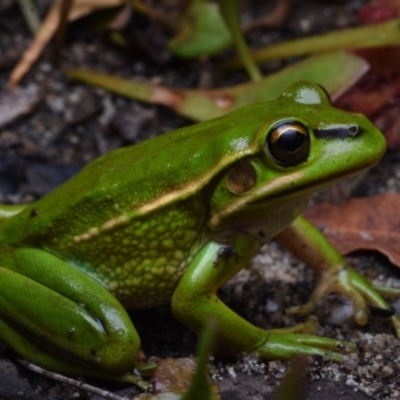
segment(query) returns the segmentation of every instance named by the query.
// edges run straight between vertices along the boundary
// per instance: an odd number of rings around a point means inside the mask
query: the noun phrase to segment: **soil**
[[[0,128],[0,203],[25,203],[39,198],[81,169],[85,163],[115,148],[135,143],[191,123],[162,106],[140,104],[70,80],[62,74],[62,67],[90,68],[116,75],[144,81],[155,80],[169,86],[197,88],[220,87],[248,80],[243,72],[224,74],[214,68],[223,56],[192,61],[183,61],[169,55],[164,48],[169,37],[156,25],[140,15],[134,17],[130,50],[117,48],[105,38],[88,32],[84,22],[76,22],[70,26],[65,45],[61,52],[61,66],[54,66],[54,47],[50,46],[20,85],[38,95],[32,112]],[[357,351],[345,357],[341,363],[314,357],[308,363],[306,399],[400,399],[400,343],[388,321],[372,314],[368,326],[360,327],[342,314],[351,313],[351,304],[339,296],[331,295],[318,307],[317,314],[321,326],[317,334],[357,342]],[[254,258],[254,263],[221,289],[220,297],[233,309],[252,323],[265,328],[289,326],[302,322],[301,318],[288,316],[283,312],[287,307],[304,303],[312,290],[314,279],[312,273],[277,244],[273,242]],[[251,46],[259,46],[282,40],[357,24],[356,11],[365,1],[328,2],[313,0],[293,1],[287,21],[278,29],[254,29],[248,36]],[[281,380],[288,368],[289,362],[276,361],[264,362],[251,357],[240,358],[212,357],[212,379],[220,386],[222,399],[274,399]],[[196,336],[172,317],[169,307],[157,309],[132,313],[132,318],[143,341],[143,351],[146,356],[169,357],[192,357],[196,347]],[[35,399],[98,398],[83,391],[58,383],[26,370],[17,363],[15,357],[0,347],[0,399]],[[354,195],[361,196],[400,191],[400,156],[393,152],[387,154],[379,165],[362,177],[318,195],[314,201],[333,198],[343,200]],[[31,37],[18,7],[14,4],[0,12],[0,87],[4,88],[12,67],[30,43]],[[350,263],[376,283],[400,287],[400,272],[378,253],[359,253],[347,257]],[[268,1],[242,1],[242,17],[244,24],[252,21],[271,6]],[[128,388],[90,378],[89,383],[129,396],[139,392],[135,387]],[[263,67],[263,72],[268,73],[282,66],[284,62],[273,62]],[[147,46],[141,47],[135,43],[139,32],[147,37]],[[50,2],[42,0],[37,2],[43,16]]]

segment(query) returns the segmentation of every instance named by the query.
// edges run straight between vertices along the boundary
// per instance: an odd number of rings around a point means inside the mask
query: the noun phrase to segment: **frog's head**
[[[289,213],[283,217],[287,223],[301,211],[306,201],[313,192],[355,174],[370,167],[378,161],[385,152],[386,142],[381,132],[363,115],[350,113],[332,108],[328,94],[318,85],[306,82],[299,82],[289,87],[277,100],[268,103],[256,135],[246,154],[240,156],[225,169],[212,194],[209,228],[219,230],[237,225],[251,224],[275,213],[285,213],[285,207],[297,207],[295,214]],[[273,222],[278,225],[278,214]]]

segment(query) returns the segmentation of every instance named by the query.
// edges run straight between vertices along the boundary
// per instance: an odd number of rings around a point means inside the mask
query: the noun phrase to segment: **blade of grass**
[[[237,0],[219,0],[220,8],[221,13],[231,33],[237,52],[242,64],[253,81],[258,81],[262,79],[262,75],[253,59],[246,41],[240,24],[239,15],[239,8]]]
[[[396,45],[400,45],[400,18],[383,23],[352,28],[331,32],[324,34],[288,41],[256,50],[251,53],[253,58],[256,63],[262,63],[268,61],[298,56],[307,55],[341,49],[374,47]],[[238,57],[220,65],[221,69],[226,70],[238,69],[243,67],[243,63]]]
[[[209,354],[213,345],[214,339],[216,335],[217,325],[217,320],[210,320],[205,326],[201,334],[196,355],[197,361],[197,365],[189,389],[182,398],[182,400],[210,400],[214,397],[212,391],[208,375],[207,363]]]
[[[32,0],[18,0],[18,4],[21,11],[28,26],[28,27],[32,34],[36,34],[40,27],[41,22],[40,19],[39,14],[35,5]]]

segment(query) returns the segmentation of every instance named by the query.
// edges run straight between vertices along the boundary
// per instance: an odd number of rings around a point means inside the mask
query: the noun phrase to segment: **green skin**
[[[218,319],[217,348],[236,354],[255,354],[264,359],[286,359],[298,354],[339,356],[335,351],[342,341],[305,334],[316,327],[307,323],[285,330],[263,330],[244,320],[220,301],[216,295],[217,289],[235,275],[265,243],[275,237],[317,272],[317,284],[308,304],[289,310],[304,315],[311,313],[320,297],[332,291],[344,294],[353,300],[356,320],[360,325],[367,322],[366,302],[388,309],[387,303],[370,283],[351,268],[319,231],[299,216],[311,194],[321,188],[371,167],[385,152],[386,144],[382,134],[364,116],[333,109],[324,91],[315,84],[300,82],[293,85],[275,101],[246,106],[224,117],[180,129],[131,147],[119,149],[90,163],[77,175],[37,202],[21,206],[1,206],[0,214],[0,340],[23,358],[51,370],[69,374],[83,374],[129,381],[140,346],[140,339],[125,309],[148,308],[170,303],[174,316],[198,333],[211,316]],[[301,122],[308,132],[309,148],[299,160],[286,148],[279,157],[274,157],[266,143],[272,130],[282,121]],[[391,317],[396,329],[400,332],[398,319]]]

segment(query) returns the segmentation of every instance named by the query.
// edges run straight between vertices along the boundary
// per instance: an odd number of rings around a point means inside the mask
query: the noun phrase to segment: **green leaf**
[[[312,57],[270,75],[256,82],[251,82],[220,89],[203,90],[170,88],[164,86],[142,83],[88,70],[80,70],[74,69],[66,71],[66,75],[89,84],[98,86],[117,94],[148,103],[162,104],[172,108],[178,114],[195,121],[209,120],[226,114],[242,106],[256,102],[274,100],[291,84],[300,80],[305,80],[318,83],[326,89],[334,100],[360,78],[368,70],[368,65],[362,58],[343,52],[336,52]]]
[[[210,400],[214,398],[208,375],[208,367],[207,365],[208,357],[212,347],[217,327],[217,322],[214,320],[209,320],[201,334],[198,346],[197,355],[197,365],[189,389],[182,398],[182,400]]]
[[[218,5],[214,3],[204,2],[194,2],[189,8],[181,23],[181,29],[177,36],[170,41],[168,45],[169,50],[174,54],[180,57],[187,58],[195,58],[202,55],[212,55],[228,47],[232,41],[230,33],[219,11]]]

